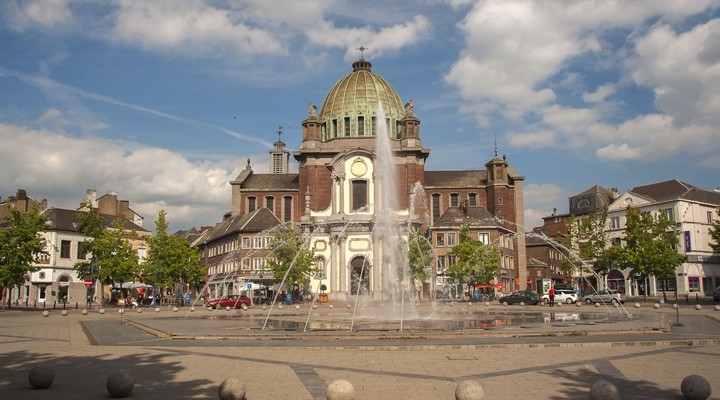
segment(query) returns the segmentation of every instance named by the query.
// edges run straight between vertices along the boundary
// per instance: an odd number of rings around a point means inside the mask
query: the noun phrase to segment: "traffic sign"
[[[84,283],[86,287],[91,287],[92,285],[92,280],[90,279],[86,279],[85,278]]]

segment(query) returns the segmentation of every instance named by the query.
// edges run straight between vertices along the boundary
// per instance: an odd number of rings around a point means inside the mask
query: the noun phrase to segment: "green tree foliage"
[[[569,242],[575,252],[581,263],[591,266],[596,272],[607,271],[609,267],[605,254],[608,247],[607,220],[608,222],[608,208],[605,207],[601,210],[592,212],[584,218],[578,218],[571,217],[568,223],[570,238]],[[567,258],[562,261],[560,266],[561,270],[570,272],[580,267],[576,261]]]
[[[496,247],[483,244],[481,241],[470,238],[468,226],[464,226],[461,230],[459,244],[453,247],[449,254],[456,257],[456,263],[452,265],[448,268],[452,277],[473,287],[478,283],[483,283],[490,282],[497,273],[499,268],[500,254]]]
[[[184,238],[169,234],[165,211],[161,209],[155,222],[156,228],[156,235],[146,238],[149,248],[146,259],[143,265],[143,273],[140,278],[144,283],[155,284],[159,286],[171,286],[176,283],[196,284],[205,280],[205,272],[200,263],[200,256],[197,249],[191,247],[190,243]]]
[[[45,249],[46,243],[41,233],[45,231],[46,217],[39,213],[37,207],[33,205],[30,211],[23,213],[14,207],[10,207],[7,219],[8,224],[0,231],[0,287],[6,289],[24,284],[26,273],[36,270],[33,265],[39,256],[48,255]],[[8,294],[8,290],[3,290],[3,306]]]
[[[720,252],[720,205],[716,210],[717,215],[713,222],[712,226],[709,230],[712,240],[711,246],[716,252]]]
[[[408,243],[408,265],[411,273],[415,280],[423,282],[429,278],[425,267],[431,266],[433,260],[431,243],[423,233],[416,229],[411,229],[409,234]]]
[[[268,266],[276,280],[281,281],[285,278],[285,284],[291,286],[297,285],[300,286],[309,283],[310,279],[314,270],[314,253],[309,249],[309,244],[304,241],[297,230],[293,229],[292,225],[288,223],[284,228],[277,230],[269,245],[273,258],[268,260]]]
[[[132,280],[137,276],[139,269],[137,252],[133,249],[132,245],[126,238],[126,233],[123,228],[123,221],[117,218],[113,223],[112,228],[103,230],[99,237],[92,241],[92,252],[95,262],[95,267],[96,275],[102,284],[110,285]],[[135,231],[130,234],[135,236]]]
[[[75,216],[75,221],[78,232],[84,235],[85,239],[79,243],[79,254],[91,254],[91,260],[81,260],[75,263],[74,268],[79,276],[85,279],[93,279],[97,276],[94,270],[94,260],[93,241],[101,236],[104,230],[103,225],[103,218],[98,212],[92,211],[87,212],[78,212]]]
[[[653,276],[664,279],[674,276],[676,267],[686,261],[687,257],[679,253],[675,250],[679,243],[678,234],[673,230],[674,224],[662,212],[655,217],[650,212],[643,212],[634,208],[627,208],[627,220],[624,239],[626,246],[614,246],[605,253],[609,264],[614,263],[623,268],[633,268],[644,276]]]

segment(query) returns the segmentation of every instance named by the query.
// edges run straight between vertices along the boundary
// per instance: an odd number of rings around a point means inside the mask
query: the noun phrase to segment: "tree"
[[[76,263],[74,267],[79,276],[100,282],[100,293],[102,293],[103,285],[112,285],[118,282],[122,283],[138,276],[139,268],[137,253],[127,238],[137,236],[136,231],[126,232],[122,219],[116,219],[113,223],[111,228],[104,228],[103,223],[103,217],[96,211],[92,210],[87,212],[77,213],[76,219],[78,229],[87,239],[80,243],[80,252],[92,254],[90,261],[83,260]]]
[[[309,249],[309,244],[304,241],[297,230],[294,229],[289,222],[284,228],[277,230],[269,245],[270,250],[274,258],[268,260],[268,267],[273,272],[274,278],[291,286],[298,285],[298,286],[308,284],[314,271],[314,253]]]
[[[411,229],[408,240],[408,266],[414,279],[423,282],[428,279],[428,275],[426,268],[432,264],[432,247],[430,242],[426,236],[416,229]]]
[[[161,209],[155,222],[156,228],[156,235],[146,238],[149,248],[146,259],[143,265],[143,273],[140,277],[142,282],[162,286],[170,286],[177,283],[197,284],[205,279],[205,273],[200,264],[200,256],[197,249],[191,247],[190,243],[184,238],[168,234],[168,224],[166,220],[166,212]]]
[[[714,220],[712,226],[709,230],[711,237],[713,241],[710,245],[716,252],[720,252],[720,204],[716,210],[717,217]]]
[[[499,251],[494,247],[485,244],[478,240],[471,238],[469,234],[469,228],[465,225],[460,232],[460,239],[459,244],[453,247],[449,254],[456,257],[456,263],[452,265],[448,268],[452,276],[465,283],[473,287],[478,283],[490,282],[498,271],[500,256]]]
[[[608,208],[604,207],[602,210],[594,211],[585,217],[577,220],[574,216],[570,217],[568,224],[570,237],[570,244],[576,252],[577,256],[583,264],[591,265],[595,272],[609,271],[610,267],[605,256],[605,252],[608,248],[608,234],[606,229],[608,217]],[[577,269],[577,266],[570,260],[566,258],[561,261],[561,270],[565,271]]]
[[[660,279],[668,279],[674,277],[676,268],[688,259],[685,255],[677,253],[676,248],[679,244],[678,234],[674,230],[674,223],[667,218],[664,213],[659,213],[656,218],[650,212],[643,212],[634,208],[628,208],[626,213],[627,219],[624,241],[628,244],[623,247],[614,245],[608,252],[606,258],[617,263],[622,267],[633,268],[645,277],[653,276]],[[644,295],[647,296],[647,289]]]
[[[40,256],[47,256],[45,239],[41,236],[41,232],[45,232],[46,220],[45,216],[40,213],[34,204],[30,211],[23,213],[14,207],[10,207],[7,219],[8,224],[0,232],[0,289],[2,289],[2,300],[4,308],[6,302],[10,302],[10,291],[12,287],[22,285],[25,281],[27,273],[37,270],[33,265]]]

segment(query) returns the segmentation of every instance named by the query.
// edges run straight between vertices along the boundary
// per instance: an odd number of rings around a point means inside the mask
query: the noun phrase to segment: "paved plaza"
[[[421,312],[451,315],[453,320],[475,320],[476,328],[447,329],[441,324],[419,329],[409,321],[400,332],[397,325],[379,325],[383,329],[371,329],[359,322],[351,333],[346,327],[355,311],[342,304],[311,309],[309,305],[281,309],[215,310],[163,307],[159,309],[127,310],[122,314],[114,308],[82,314],[80,309],[69,309],[64,317],[58,308],[45,317],[42,310],[13,309],[0,311],[0,399],[108,399],[107,377],[118,370],[131,373],[135,384],[131,399],[218,399],[218,386],[227,378],[238,377],[247,387],[247,399],[326,399],[327,386],[336,379],[347,379],[355,388],[355,399],[454,399],[457,384],[468,379],[481,383],[487,399],[589,399],[589,387],[600,378],[613,382],[620,390],[623,399],[683,399],[679,386],[686,376],[696,374],[708,379],[713,391],[710,399],[720,399],[720,314],[710,302],[698,310],[692,305],[681,304],[677,310],[666,304],[655,310],[652,303],[644,303],[638,308],[626,303],[628,318],[614,311],[589,306],[552,308],[537,306],[511,306],[459,303]],[[28,383],[28,370],[39,364],[52,367],[56,375],[49,389],[32,389]]]

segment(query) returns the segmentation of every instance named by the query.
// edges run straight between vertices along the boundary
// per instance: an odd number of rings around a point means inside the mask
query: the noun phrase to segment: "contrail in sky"
[[[274,147],[271,143],[261,139],[252,136],[239,133],[215,125],[200,121],[181,117],[138,105],[132,104],[106,96],[86,91],[51,80],[43,77],[35,76],[12,70],[0,66],[0,76],[10,76],[35,87],[56,90],[64,90],[81,97],[102,102],[137,111],[195,126],[207,127],[215,129],[241,140],[259,143],[269,148]]]

